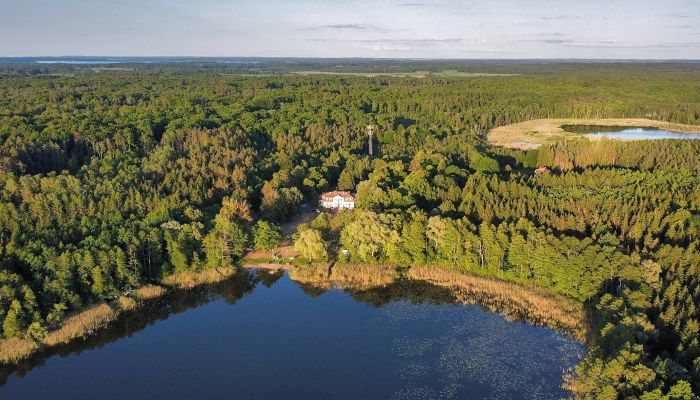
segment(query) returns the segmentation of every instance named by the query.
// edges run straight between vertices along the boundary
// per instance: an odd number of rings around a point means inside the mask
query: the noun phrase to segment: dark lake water
[[[625,127],[586,125],[566,125],[562,127],[565,131],[584,134],[589,137],[604,137],[613,139],[632,140],[648,140],[671,139],[693,139],[697,140],[700,139],[700,133],[681,133],[650,127]]]
[[[174,295],[141,313],[120,319],[112,328],[98,336],[23,365],[20,372],[5,371],[5,381],[0,391],[0,399],[298,399],[553,399],[568,395],[561,388],[563,370],[576,364],[584,349],[582,344],[550,328],[536,327],[524,322],[509,322],[502,316],[477,307],[455,304],[449,291],[423,282],[400,280],[384,288],[361,291],[325,290],[293,282],[285,273],[241,273],[231,281]]]

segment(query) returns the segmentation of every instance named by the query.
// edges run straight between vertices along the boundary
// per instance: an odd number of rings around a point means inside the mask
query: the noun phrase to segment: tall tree
[[[317,229],[309,228],[300,232],[294,243],[294,247],[306,258],[310,261],[324,261],[329,257],[326,249],[326,244],[323,240],[321,234]]]
[[[255,248],[261,250],[271,250],[279,246],[282,241],[282,231],[279,225],[274,224],[260,219],[255,225],[253,229],[254,245]]]

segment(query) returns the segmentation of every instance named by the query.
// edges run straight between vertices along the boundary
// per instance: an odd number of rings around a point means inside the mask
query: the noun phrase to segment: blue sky
[[[286,0],[151,0],[0,0],[0,56],[64,55],[173,56],[288,56],[313,57],[462,58],[583,58],[700,59],[700,0],[477,0],[467,1],[433,0]]]

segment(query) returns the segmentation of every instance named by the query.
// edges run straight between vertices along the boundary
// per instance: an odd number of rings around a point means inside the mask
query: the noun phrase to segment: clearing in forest
[[[700,133],[700,126],[679,124],[640,118],[594,119],[559,118],[561,119],[537,119],[503,126],[492,129],[487,135],[488,141],[493,145],[526,150],[533,149],[562,140],[584,137],[584,135],[565,131],[561,126],[570,125],[593,125],[623,127],[652,127],[680,133]]]

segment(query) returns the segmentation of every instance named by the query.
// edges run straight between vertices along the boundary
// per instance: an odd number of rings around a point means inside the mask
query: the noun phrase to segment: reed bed
[[[306,284],[322,289],[329,289],[334,285],[330,279],[329,268],[329,264],[325,263],[315,263],[313,264],[299,266],[290,270],[289,275],[290,279],[299,283]]]
[[[134,297],[141,301],[154,299],[160,297],[165,294],[167,290],[164,287],[156,285],[148,285],[138,289],[133,292]]]
[[[16,363],[28,357],[36,351],[39,347],[37,343],[30,339],[24,339],[16,337],[10,337],[12,338],[0,339],[0,364],[9,364]]]
[[[120,310],[121,311],[129,311],[135,309],[138,305],[137,301],[133,298],[126,296],[121,296],[116,300],[116,304]]]
[[[189,271],[183,272],[166,277],[163,281],[164,284],[168,286],[184,289],[191,289],[198,285],[215,283],[231,278],[235,273],[235,269],[231,268],[213,268],[200,271]]]
[[[331,268],[330,280],[338,287],[343,289],[362,290],[366,290],[374,288],[387,286],[395,282],[399,276],[394,266],[384,265],[367,265],[337,264]]]
[[[99,304],[87,308],[68,317],[63,323],[60,328],[49,333],[43,340],[44,345],[49,346],[54,346],[67,343],[75,339],[86,337],[105,327],[119,316],[119,310],[114,308],[107,304]]]
[[[344,264],[336,264],[331,267],[325,263],[317,263],[315,264],[300,266],[289,271],[289,275],[291,279],[297,282],[312,285],[321,289],[329,289],[333,287],[352,290],[366,290],[378,287],[384,287],[394,282],[398,277],[395,267],[386,265],[366,265]]]
[[[584,308],[582,304],[562,296],[552,294],[540,289],[524,287],[517,284],[465,274],[456,271],[432,267],[411,267],[407,274],[407,278],[426,281],[435,285],[450,288],[454,293],[457,300],[464,304],[477,304],[489,310],[503,315],[509,320],[525,320],[538,326],[551,326],[559,329],[582,341],[586,338],[588,333]]]
[[[111,303],[104,303],[90,306],[74,313],[63,320],[59,328],[48,333],[40,344],[32,340],[15,337],[0,340],[0,364],[14,364],[43,349],[65,344],[74,340],[87,337],[106,327],[120,316],[122,312],[136,310],[142,302],[159,298],[167,292],[168,288],[157,285],[149,285],[135,290],[131,296],[121,296]],[[180,288],[191,288],[197,285],[215,283],[229,278],[234,275],[235,270],[231,268],[218,268],[197,272],[187,272],[168,277],[164,282],[170,286]]]

